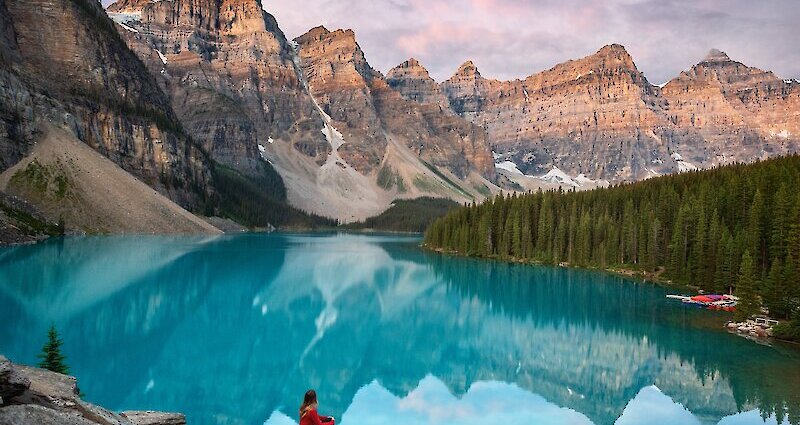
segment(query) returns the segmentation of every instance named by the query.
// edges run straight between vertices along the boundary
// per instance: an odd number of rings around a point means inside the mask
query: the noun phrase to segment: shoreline
[[[655,272],[646,272],[638,270],[610,267],[604,269],[598,267],[584,266],[586,267],[572,265],[552,264],[539,261],[527,260],[522,260],[514,258],[504,259],[497,257],[487,257],[467,255],[456,251],[445,250],[440,248],[434,248],[427,246],[424,243],[419,245],[420,248],[427,251],[451,256],[501,262],[513,264],[529,265],[592,271],[610,274],[631,280],[638,280],[666,288],[678,289],[679,288],[689,290],[696,292],[702,289],[697,286],[675,282],[671,280],[662,278],[663,271],[663,267],[659,267],[659,271]],[[776,342],[783,344],[788,344],[797,349],[800,349],[800,342],[773,337],[762,338],[761,341]],[[730,321],[722,325],[720,330],[743,337],[743,335],[728,330],[727,325]],[[745,338],[757,343],[759,342],[749,338]]]
[[[269,234],[276,233],[342,233],[372,235],[378,235],[382,234],[404,236],[423,236],[424,232],[371,229],[350,229],[337,227],[325,228],[315,228],[288,227],[271,230],[264,228],[257,228],[238,231],[223,232],[219,235]],[[195,233],[162,233],[158,232],[150,233],[86,233],[76,232],[74,233],[68,233],[62,236],[50,236],[34,240],[15,242],[4,242],[0,241],[0,249],[28,245],[32,245],[65,238],[74,237],[101,236],[184,236],[205,236],[214,234],[201,232]]]

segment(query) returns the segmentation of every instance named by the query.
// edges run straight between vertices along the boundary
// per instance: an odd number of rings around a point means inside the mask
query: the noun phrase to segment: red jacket
[[[335,420],[331,417],[319,416],[316,409],[310,409],[300,420],[300,425],[335,425]]]

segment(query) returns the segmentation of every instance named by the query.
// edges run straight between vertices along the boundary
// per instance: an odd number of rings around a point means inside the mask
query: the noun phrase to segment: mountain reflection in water
[[[51,321],[60,327],[69,364],[88,400],[116,409],[154,409],[186,412],[191,424],[293,423],[301,396],[308,387],[319,391],[322,412],[341,418],[343,424],[428,423],[504,423],[523,416],[531,423],[620,424],[647,423],[713,423],[744,424],[783,421],[800,424],[800,355],[795,348],[761,346],[719,330],[725,314],[691,309],[665,301],[663,288],[590,271],[516,265],[442,256],[418,250],[418,237],[276,234],[214,237],[98,237],[74,238],[0,250],[0,351],[17,362],[33,363]]]

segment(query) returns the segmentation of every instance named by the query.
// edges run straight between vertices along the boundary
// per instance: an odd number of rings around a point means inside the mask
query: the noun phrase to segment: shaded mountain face
[[[109,158],[122,168],[185,206],[198,207],[211,194],[210,173],[206,157],[183,133],[169,102],[147,70],[125,44],[98,3],[87,0],[33,0],[24,2],[0,2],[0,55],[2,59],[0,74],[0,112],[2,133],[0,137],[0,172],[9,168],[29,152],[40,133],[38,129],[44,121],[55,124]]]
[[[525,174],[541,175],[556,167],[572,175],[584,174],[592,178],[616,181],[641,179],[661,174],[737,161],[750,161],[772,155],[794,152],[798,149],[798,84],[731,60],[722,52],[712,51],[705,60],[660,89],[647,81],[622,45],[608,45],[588,57],[563,63],[522,80],[500,81],[484,78],[472,61],[465,62],[451,78],[437,86],[419,73],[416,61],[406,62],[391,72],[392,84],[407,99],[426,104],[442,105],[441,92],[446,97],[449,108],[461,117],[486,128],[493,149],[501,161],[510,160]]]

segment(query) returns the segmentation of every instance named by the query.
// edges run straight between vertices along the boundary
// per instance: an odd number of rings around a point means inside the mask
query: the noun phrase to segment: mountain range
[[[120,0],[104,10],[95,0],[39,0],[0,2],[0,190],[32,204],[50,221],[62,220],[73,230],[96,232],[179,232],[212,231],[225,226],[222,219],[200,220],[182,210],[208,217],[220,216],[250,226],[311,226],[322,223],[360,221],[384,211],[394,200],[427,196],[450,198],[458,202],[477,202],[502,190],[531,190],[560,187],[584,189],[741,161],[747,162],[800,150],[800,83],[737,62],[717,50],[660,88],[647,81],[623,46],[611,44],[584,58],[566,62],[521,80],[499,81],[483,77],[474,63],[465,61],[448,80],[436,83],[418,60],[409,59],[385,74],[372,68],[353,31],[317,27],[291,41],[257,0]],[[17,226],[6,211],[0,214],[0,223]]]

